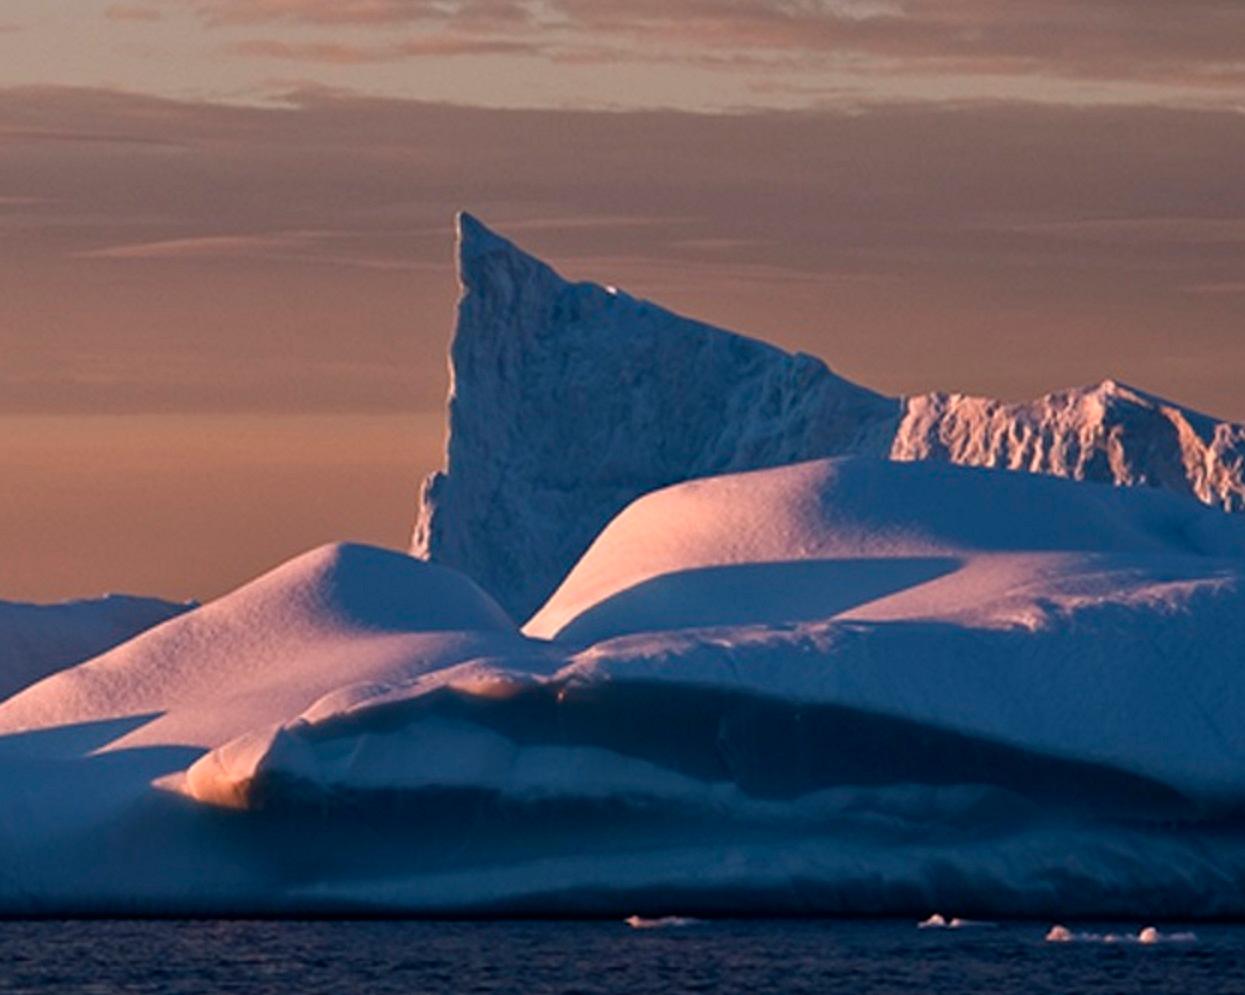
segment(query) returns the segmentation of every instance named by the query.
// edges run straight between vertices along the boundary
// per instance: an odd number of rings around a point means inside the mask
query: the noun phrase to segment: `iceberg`
[[[944,461],[1171,490],[1232,511],[1245,510],[1245,426],[1226,423],[1110,380],[1019,404],[951,393],[888,398],[836,376],[822,361],[693,321],[618,290],[591,283],[573,283],[466,213],[458,218],[458,264],[461,293],[452,344],[446,467],[425,482],[413,539],[415,554],[464,570],[519,620],[527,619],[553,590],[608,521],[630,502],[645,493],[682,480],[844,454]]]
[[[956,914],[951,929],[1002,918],[1171,920],[1245,915],[1245,514],[1232,515],[1234,431],[1116,385],[1026,406],[886,399],[844,381],[822,366],[590,285],[571,285],[465,216],[459,245],[464,283],[455,353],[447,469],[427,486],[418,556],[353,544],[324,545],[84,661],[60,666],[0,702],[0,914],[309,915],[355,914],[607,916],[643,928],[736,914]],[[1186,438],[1178,462],[1149,414],[1155,410],[1180,439],[1183,418],[1206,452]]]

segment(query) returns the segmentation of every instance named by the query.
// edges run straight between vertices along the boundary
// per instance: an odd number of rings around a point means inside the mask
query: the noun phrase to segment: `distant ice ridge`
[[[413,544],[415,553],[463,570],[501,601],[516,619],[526,619],[549,594],[608,520],[633,499],[662,486],[693,478],[849,453],[1007,468],[1088,480],[1168,489],[1235,512],[1245,508],[1245,426],[1224,423],[1111,381],[1018,405],[948,393],[889,399],[838,377],[822,362],[678,316],[649,302],[590,283],[571,283],[470,216],[459,216],[458,262],[462,292],[452,347],[447,463],[425,483]]]
[[[50,604],[0,602],[0,700],[53,673],[93,657],[157,624],[191,609],[194,605],[126,595],[108,595],[103,597]]]
[[[890,454],[900,460],[945,459],[958,463],[1046,473],[1082,480],[1155,487],[1187,495],[1227,511],[1245,511],[1245,426],[1221,422],[1109,379],[1095,386],[1056,393],[1029,403],[1011,404],[985,398],[939,393],[909,398]]]

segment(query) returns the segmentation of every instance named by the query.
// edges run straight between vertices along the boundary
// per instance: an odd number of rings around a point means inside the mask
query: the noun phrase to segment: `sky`
[[[837,372],[889,393],[954,390],[1018,399],[1111,376],[1221,417],[1245,420],[1245,6],[1235,0],[632,0],[4,0],[0,23],[0,598],[50,600],[120,591],[206,599],[319,542],[346,538],[405,546],[421,477],[441,461],[446,346],[454,315],[453,212],[465,207],[572,277],[615,284],[688,314],[820,356]]]

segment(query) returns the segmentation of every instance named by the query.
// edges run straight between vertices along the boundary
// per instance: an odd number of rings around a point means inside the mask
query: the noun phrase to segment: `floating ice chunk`
[[[935,913],[917,924],[919,929],[950,929],[954,930],[976,928],[988,928],[995,927],[995,923],[983,920],[976,920],[954,917],[949,920],[940,914]]]
[[[674,916],[669,916],[653,918],[647,918],[636,915],[631,915],[624,922],[633,929],[656,929],[685,927],[700,924],[703,920],[690,917]]]
[[[1144,927],[1136,934],[1108,932],[1104,934],[1089,932],[1074,933],[1061,925],[1053,925],[1045,936],[1046,942],[1124,944],[1153,945],[1165,943],[1192,943],[1197,941],[1196,934],[1188,931],[1164,934],[1152,926]]]

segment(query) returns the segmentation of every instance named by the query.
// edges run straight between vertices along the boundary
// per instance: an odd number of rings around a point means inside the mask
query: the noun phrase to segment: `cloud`
[[[537,44],[503,39],[438,34],[415,37],[396,42],[377,45],[364,45],[329,42],[285,42],[273,39],[255,39],[238,42],[232,46],[232,50],[243,55],[309,63],[352,65],[395,61],[408,58],[503,54],[533,54],[541,50]]]
[[[1245,140],[1241,116],[1227,111],[989,103],[879,105],[860,109],[720,114],[485,109],[362,97],[313,87],[288,92],[283,106],[237,106],[48,87],[0,90],[0,132],[24,137],[0,142],[0,183],[9,202],[0,211],[0,347],[9,380],[0,408],[52,410],[130,406],[252,406],[267,410],[436,408],[445,390],[442,357],[454,303],[451,216],[468,207],[576,277],[611,282],[689,313],[824,356],[844,372],[888,390],[967,389],[1021,396],[1111,374],[1227,415],[1240,408],[1239,371],[1245,363],[1238,291],[1245,265]],[[197,390],[156,382],[82,392],[81,379],[60,381],[47,357],[51,349],[204,370]],[[239,361],[264,375],[235,378]],[[358,367],[331,366],[346,354]]]
[[[337,267],[343,266],[384,271],[410,271],[418,266],[413,260],[399,256],[386,257],[341,251],[341,241],[368,233],[342,231],[280,231],[282,232],[199,236],[112,245],[81,251],[76,254],[81,259],[152,261],[243,260],[304,263]]]
[[[207,23],[218,25],[286,23],[320,26],[410,24],[523,43],[528,52],[566,63],[662,61],[729,70],[774,66],[813,72],[832,70],[881,75],[909,74],[1017,76],[1167,83],[1174,86],[1236,89],[1245,86],[1245,6],[1236,0],[1013,0],[725,0],[527,0],[190,0]]]
[[[1240,296],[1245,295],[1245,279],[1236,281],[1226,281],[1211,283],[1193,284],[1184,289],[1191,294],[1219,295]]]
[[[514,25],[530,21],[529,4],[520,0],[189,0],[204,20],[213,25],[238,25],[280,22],[335,26],[348,25],[390,25],[423,21],[440,21],[481,26]]]
[[[105,9],[105,15],[109,20],[121,22],[156,22],[164,19],[161,11],[153,7],[140,5],[115,4]]]
[[[1013,231],[1035,235],[1093,242],[1125,244],[1213,245],[1220,243],[1245,243],[1245,217],[1151,217],[1147,218],[1094,218],[1047,222],[1014,226]]]

